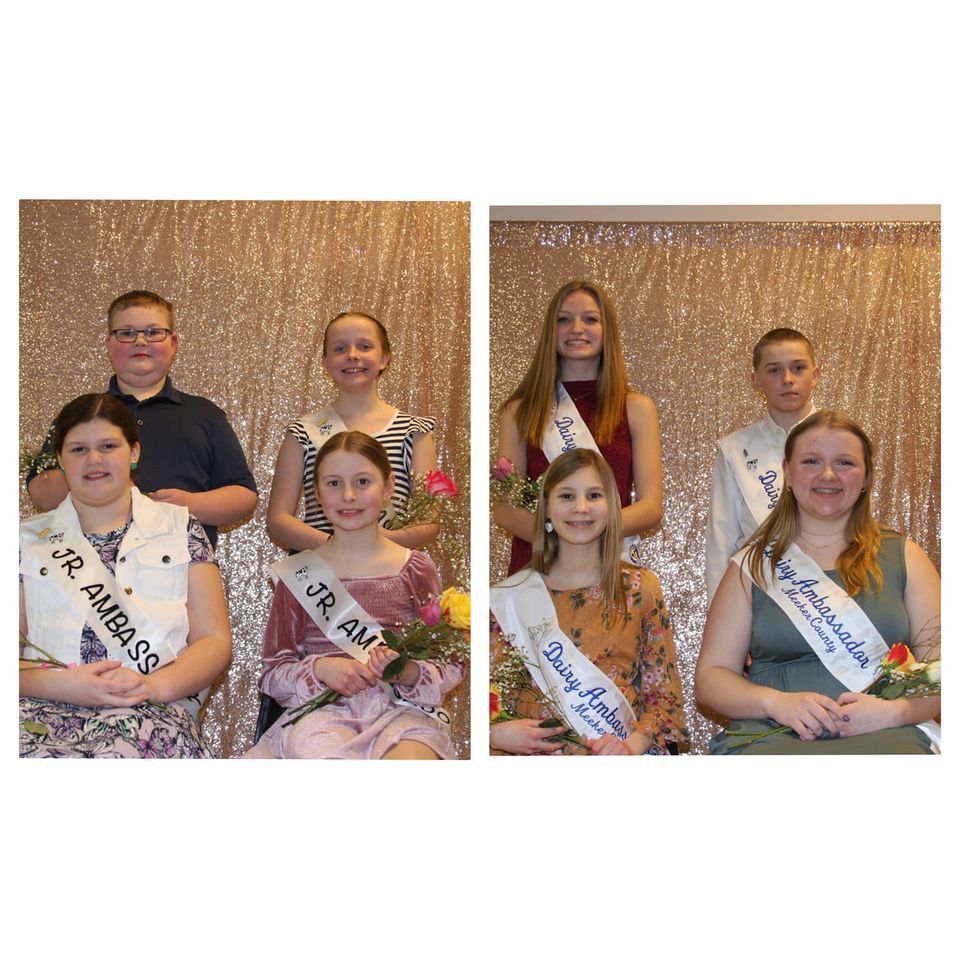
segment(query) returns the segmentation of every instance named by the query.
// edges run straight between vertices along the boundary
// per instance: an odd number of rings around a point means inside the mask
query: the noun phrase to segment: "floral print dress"
[[[148,702],[132,707],[88,707],[39,698],[21,697],[20,702],[20,757],[121,758],[210,758],[214,755],[203,738],[198,723],[181,703],[160,704]],[[84,535],[105,565],[113,574],[118,553],[130,522],[123,527],[104,534]],[[188,544],[190,563],[215,562],[213,549],[201,524],[191,515],[188,528]],[[84,624],[79,646],[80,663],[91,663],[107,659],[108,651],[88,624]]]
[[[649,735],[653,741],[648,753],[661,755],[675,752],[688,742],[671,622],[658,579],[650,570],[622,564],[628,611],[627,619],[607,623],[602,610],[602,590],[600,585],[569,591],[549,591],[556,610],[559,627],[597,668],[615,682],[637,718],[639,730]],[[545,719],[553,715],[529,690],[520,692],[500,690],[505,705],[522,718]],[[494,619],[492,625],[492,656],[494,673],[508,647]],[[563,752],[582,754],[582,750],[568,745]]]

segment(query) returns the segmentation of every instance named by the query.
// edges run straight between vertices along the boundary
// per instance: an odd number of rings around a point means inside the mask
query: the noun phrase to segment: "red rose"
[[[489,697],[490,716],[491,720],[498,716],[500,712],[500,698],[498,693],[495,688],[491,687]]]
[[[426,475],[426,488],[428,493],[435,498],[455,497],[458,493],[457,488],[453,481],[439,470],[435,470]]]
[[[896,667],[903,665],[907,660],[910,654],[906,645],[902,643],[896,643],[890,649],[884,660],[885,664],[889,666]]]

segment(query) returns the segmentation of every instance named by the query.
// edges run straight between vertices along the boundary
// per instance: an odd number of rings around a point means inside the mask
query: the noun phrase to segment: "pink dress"
[[[413,706],[394,703],[391,687],[382,683],[317,710],[285,728],[290,711],[328,689],[315,675],[313,665],[317,657],[350,656],[326,638],[281,581],[277,586],[265,634],[260,689],[288,709],[245,756],[249,758],[290,758],[379,759],[402,740],[418,741],[433,750],[442,760],[455,758],[447,727]],[[413,621],[430,594],[440,594],[439,578],[433,562],[424,554],[413,550],[398,575],[345,579],[341,580],[353,598],[381,625],[388,627]],[[439,707],[445,695],[462,679],[463,668],[455,665],[420,660],[420,678],[413,687],[397,687],[406,699],[424,706]]]

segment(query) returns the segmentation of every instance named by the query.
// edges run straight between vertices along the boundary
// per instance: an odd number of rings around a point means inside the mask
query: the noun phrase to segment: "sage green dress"
[[[814,691],[835,699],[847,689],[826,668],[774,600],[753,584],[752,591],[753,619],[750,652],[752,660],[748,674],[751,681],[785,692]],[[772,734],[744,747],[741,738],[728,736],[732,732],[761,732],[780,725],[771,720],[735,720],[712,740],[709,747],[711,754],[883,754],[932,753],[928,736],[915,726],[893,728],[845,738],[836,738],[826,735],[815,741],[802,741],[792,732]],[[891,534],[882,541],[878,559],[884,578],[883,588],[879,595],[864,590],[854,598],[889,645],[910,640],[909,622],[904,600],[906,573],[904,554],[905,538]],[[841,584],[835,571],[825,571],[830,579]],[[864,678],[863,688],[873,679],[871,675]]]

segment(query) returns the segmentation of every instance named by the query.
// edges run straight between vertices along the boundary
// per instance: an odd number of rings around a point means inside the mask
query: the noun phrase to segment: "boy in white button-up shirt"
[[[819,381],[820,370],[810,341],[799,332],[788,328],[777,328],[766,333],[754,347],[752,383],[766,397],[767,409],[763,420],[720,438],[714,466],[710,509],[708,514],[706,544],[706,578],[709,604],[731,558],[756,530],[765,511],[772,508],[782,488],[782,463],[786,436],[793,426],[815,411],[809,397]]]

